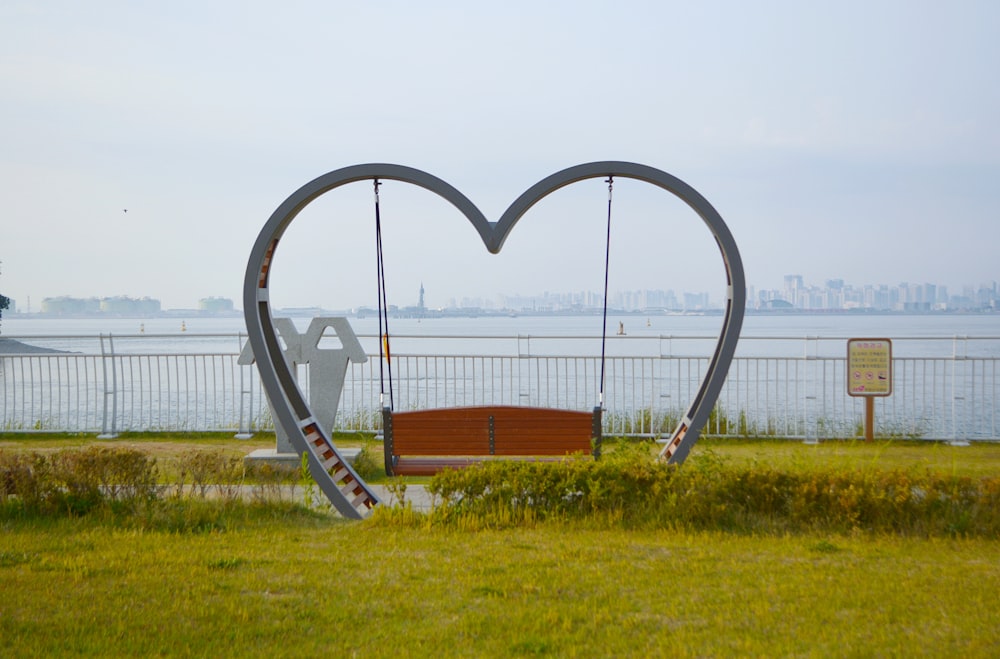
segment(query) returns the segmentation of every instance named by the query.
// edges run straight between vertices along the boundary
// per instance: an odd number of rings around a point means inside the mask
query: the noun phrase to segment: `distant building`
[[[683,296],[684,298],[684,310],[704,310],[709,308],[709,293],[689,293],[685,292]]]
[[[41,309],[42,314],[67,315],[81,315],[102,314],[128,316],[145,316],[158,314],[162,308],[159,300],[146,297],[137,299],[124,296],[120,296],[104,298],[75,298],[66,296],[51,298],[42,298]]]
[[[50,298],[43,298],[41,302],[41,312],[48,314],[92,314],[101,312],[101,301],[95,297],[83,299],[64,296]]]
[[[795,274],[784,276],[784,299],[795,307],[800,307],[805,306],[805,299],[804,283],[802,275]]]
[[[124,296],[117,296],[115,297],[103,298],[100,303],[100,311],[107,314],[128,316],[133,315],[145,316],[159,313],[161,309],[161,304],[159,300],[154,299],[147,297],[137,299]]]
[[[207,313],[225,313],[234,311],[234,301],[228,298],[218,297],[201,298],[198,302],[198,310]]]

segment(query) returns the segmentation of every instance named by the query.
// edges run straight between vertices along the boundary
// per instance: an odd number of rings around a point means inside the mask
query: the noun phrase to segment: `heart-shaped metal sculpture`
[[[719,341],[697,393],[660,456],[672,462],[682,462],[696,441],[720,393],[738,342],[745,306],[745,281],[742,263],[735,241],[718,212],[703,196],[681,180],[661,170],[630,162],[606,161],[572,166],[541,180],[518,197],[496,222],[492,222],[464,195],[448,183],[421,170],[393,164],[361,164],[332,171],[302,186],[275,210],[259,234],[250,255],[244,282],[244,310],[249,338],[263,386],[271,402],[276,419],[300,454],[307,453],[310,470],[319,487],[344,517],[361,518],[379,499],[343,458],[314,416],[282,355],[271,312],[268,286],[271,262],[280,238],[293,219],[314,199],[339,186],[365,180],[397,180],[425,188],[448,200],[472,223],[489,251],[498,254],[514,225],[535,204],[554,191],[578,181],[600,177],[621,177],[641,180],[671,192],[691,207],[710,229],[720,249],[727,278],[727,300]]]

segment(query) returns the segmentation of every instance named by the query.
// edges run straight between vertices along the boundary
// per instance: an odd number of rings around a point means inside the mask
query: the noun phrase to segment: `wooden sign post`
[[[887,338],[851,338],[847,344],[847,379],[848,395],[865,398],[865,422],[864,426],[865,440],[871,442],[874,436],[874,397],[883,397],[890,396],[892,392],[892,349],[891,340]]]

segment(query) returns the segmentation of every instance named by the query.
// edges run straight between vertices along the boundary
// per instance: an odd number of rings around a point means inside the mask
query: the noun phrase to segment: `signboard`
[[[849,395],[866,397],[873,396],[889,396],[892,392],[892,351],[891,340],[886,338],[853,338],[848,340],[847,349],[847,386]]]

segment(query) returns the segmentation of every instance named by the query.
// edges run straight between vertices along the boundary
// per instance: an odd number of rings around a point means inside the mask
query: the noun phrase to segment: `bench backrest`
[[[546,456],[558,456],[576,453],[597,453],[600,440],[600,416],[590,412],[514,406],[478,406],[389,413],[384,414],[387,466],[390,456]]]

